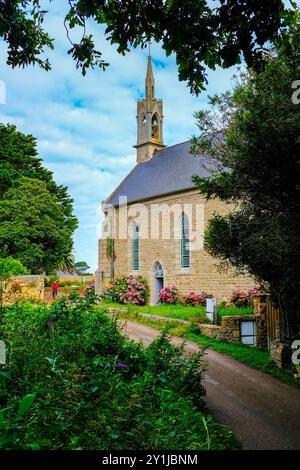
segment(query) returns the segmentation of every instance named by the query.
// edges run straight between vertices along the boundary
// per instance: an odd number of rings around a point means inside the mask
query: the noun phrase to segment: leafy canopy
[[[294,19],[295,2],[290,2],[291,9],[286,9],[283,0],[260,1],[256,0],[222,0],[215,2],[204,0],[120,0],[65,0],[68,10],[64,23],[71,46],[68,52],[74,60],[77,67],[85,74],[88,68],[97,66],[104,69],[109,65],[102,56],[102,52],[98,50],[93,37],[88,31],[91,21],[106,25],[105,36],[111,43],[118,45],[118,53],[125,54],[132,47],[145,46],[150,38],[161,43],[167,55],[175,53],[180,80],[186,80],[192,92],[198,93],[205,87],[207,68],[213,69],[217,66],[226,67],[240,63],[242,56],[249,67],[262,61],[262,48],[267,42],[277,39],[287,41],[286,29]],[[2,0],[0,14],[0,35],[8,45],[7,63],[13,67],[36,64],[48,71],[51,67],[49,61],[43,57],[47,47],[53,48],[54,41],[45,31],[43,22],[47,13],[40,0]],[[81,39],[74,43],[71,38],[71,30],[75,28],[82,31]],[[50,2],[48,10],[53,8]]]
[[[27,270],[26,269],[19,260],[15,259],[12,257],[9,257],[5,258],[0,258],[0,278],[5,279],[15,275],[22,275],[27,274]]]
[[[77,218],[73,215],[73,201],[70,197],[66,187],[57,185],[53,178],[52,172],[43,167],[42,160],[38,157],[35,138],[17,131],[16,126],[0,124],[0,238],[1,256],[13,256],[17,258],[31,271],[48,271],[73,264],[72,259],[72,235],[78,224]]]
[[[91,267],[87,264],[88,263],[84,261],[80,261],[76,263],[75,262],[75,267],[77,271],[78,274],[82,273],[86,273],[90,268]]]
[[[64,212],[57,198],[49,192],[45,183],[36,179],[22,177],[19,185],[6,191],[0,203],[0,245],[6,247],[7,253],[13,255],[17,258],[32,272],[39,272],[43,271],[50,272],[55,268],[60,260],[72,250],[72,241],[70,229],[64,225]]]
[[[300,34],[298,29],[291,29],[290,46],[271,52],[264,71],[258,72],[251,70],[243,75],[233,92],[211,98],[212,103],[216,105],[216,112],[201,112],[197,114],[198,125],[202,134],[201,138],[193,140],[193,152],[208,151],[215,159],[216,164],[211,177],[206,180],[195,176],[194,181],[202,193],[208,198],[218,197],[223,201],[236,205],[235,210],[227,216],[214,216],[210,221],[210,225],[206,235],[206,246],[211,255],[219,258],[242,271],[246,270],[256,277],[270,290],[273,300],[283,310],[283,335],[288,338],[298,333],[300,329],[300,184],[300,107],[292,101],[293,83],[299,75],[300,56],[299,52]]]

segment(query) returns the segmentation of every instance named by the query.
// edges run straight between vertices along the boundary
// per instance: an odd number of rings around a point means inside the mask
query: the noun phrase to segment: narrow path
[[[228,425],[242,444],[244,449],[279,449],[300,449],[300,390],[287,385],[280,381],[266,374],[242,364],[226,355],[207,349],[204,360],[208,363],[204,384],[207,392],[206,399],[207,404],[217,422]],[[130,321],[122,321],[124,328],[124,333],[131,339],[141,341],[146,345],[150,344],[160,332],[150,327]],[[185,341],[186,352],[195,352],[199,350],[199,346],[191,341]],[[182,344],[184,340],[178,337],[172,337],[173,344],[178,345]]]

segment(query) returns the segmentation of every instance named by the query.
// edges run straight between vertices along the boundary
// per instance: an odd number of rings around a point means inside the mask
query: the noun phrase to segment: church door
[[[160,303],[159,297],[159,293],[162,288],[163,290],[164,284],[164,275],[162,267],[160,264],[161,263],[157,263],[156,262],[154,275],[155,279],[155,303],[158,304]]]

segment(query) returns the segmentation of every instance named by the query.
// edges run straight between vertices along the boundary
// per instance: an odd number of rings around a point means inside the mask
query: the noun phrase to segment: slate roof
[[[208,165],[208,159],[207,155],[192,156],[189,152],[190,146],[190,141],[186,141],[157,151],[149,161],[142,163],[138,163],[110,196],[104,201],[118,207],[120,196],[127,196],[127,203],[137,202],[152,198],[195,188],[191,178],[194,174],[203,177],[208,177],[210,174],[207,169]]]

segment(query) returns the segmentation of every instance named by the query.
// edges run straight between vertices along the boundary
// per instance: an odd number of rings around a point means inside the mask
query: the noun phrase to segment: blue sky
[[[116,186],[135,164],[135,150],[132,146],[136,143],[136,99],[143,97],[147,58],[147,50],[133,50],[123,58],[104,38],[104,29],[92,24],[89,30],[96,35],[97,46],[103,53],[103,58],[111,64],[104,73],[100,70],[88,71],[84,78],[76,68],[71,58],[66,53],[69,47],[63,25],[63,9],[61,1],[55,0],[45,25],[51,36],[56,38],[55,49],[47,54],[52,64],[52,71],[46,72],[35,67],[11,70],[5,63],[6,56],[4,44],[0,42],[0,79],[6,83],[6,105],[0,105],[0,122],[15,124],[20,131],[32,134],[38,139],[38,149],[45,166],[53,171],[57,183],[67,185],[74,200],[74,208],[80,224],[74,236],[76,261],[86,260],[94,271],[97,266],[97,229],[102,217],[99,208],[101,202]],[[154,44],[152,48],[153,65],[156,82],[156,96],[164,100],[164,139],[167,146],[186,140],[197,131],[194,123],[193,112],[207,108],[207,94],[224,91],[232,87],[232,78],[236,69],[218,70],[209,73],[209,87],[200,97],[191,96],[186,84],[178,81],[175,57],[166,58],[160,45]]]

